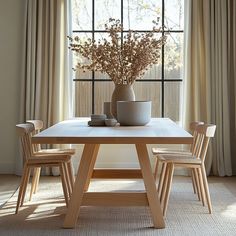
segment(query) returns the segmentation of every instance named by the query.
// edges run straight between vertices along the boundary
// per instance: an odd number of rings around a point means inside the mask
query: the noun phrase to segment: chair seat
[[[190,155],[183,155],[179,154],[181,155],[171,154],[159,154],[161,155],[157,155],[157,157],[160,161],[164,161],[168,163],[169,162],[176,164],[180,163],[183,164],[200,164],[202,163],[201,159],[194,157],[196,156]]]
[[[188,150],[178,150],[166,148],[152,148],[152,151],[153,155],[162,154],[173,154],[177,155],[175,154],[187,155],[191,155],[191,152]]]
[[[71,160],[71,156],[69,155],[60,155],[56,154],[58,155],[48,154],[42,154],[40,155],[36,155],[29,158],[28,161],[29,164],[40,163],[46,164],[47,163],[56,163],[67,162]]]
[[[75,154],[75,149],[42,149],[35,154],[37,155],[38,153],[42,154],[40,153],[45,154],[53,154],[57,155],[58,154],[73,155]]]

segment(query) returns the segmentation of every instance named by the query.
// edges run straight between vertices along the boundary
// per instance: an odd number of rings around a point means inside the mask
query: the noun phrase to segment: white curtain
[[[72,79],[70,58],[68,52],[68,44],[67,35],[71,35],[70,5],[70,1],[66,0],[28,0],[26,4],[26,10],[24,30],[25,30],[24,51],[23,59],[25,63],[24,78],[22,82],[21,93],[21,122],[24,122],[28,119],[40,119],[44,121],[45,127],[51,126],[57,122],[68,118],[73,115],[72,92]],[[18,163],[18,170],[22,164]]]
[[[214,175],[227,176],[232,176],[232,170],[233,156],[236,154],[235,149],[235,104],[236,97],[235,95],[236,73],[235,69],[236,61],[236,1],[232,0],[185,0],[185,74],[184,78],[185,88],[184,120],[185,126],[194,120],[199,120],[210,123],[214,123],[217,127],[215,136],[213,139],[206,164],[208,174],[211,170]]]

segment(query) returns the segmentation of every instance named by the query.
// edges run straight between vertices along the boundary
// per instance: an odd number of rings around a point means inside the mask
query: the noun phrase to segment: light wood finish
[[[65,219],[63,227],[66,228],[74,228],[79,214],[81,204],[82,204],[84,192],[84,189],[86,189],[86,184],[88,183],[90,175],[89,176],[90,171],[92,168],[92,164],[94,164],[94,158],[96,157],[95,154],[97,153],[99,146],[98,144],[85,144],[80,163],[78,170],[78,173],[75,180],[73,193],[70,201],[68,210]]]
[[[36,135],[32,138],[33,143],[48,144],[98,144],[134,144],[138,143],[143,144],[143,143],[150,144],[191,144],[193,137],[186,131],[167,118],[154,118],[145,126],[137,126],[139,127],[132,126],[100,127],[92,127],[88,126],[87,122],[89,121],[89,118],[77,118],[79,119],[67,120],[59,123],[43,131]]]
[[[189,149],[185,150],[179,150],[167,148],[152,148],[152,151],[154,155],[159,154],[166,154],[170,153],[179,154],[186,154],[188,155],[192,153],[193,151],[196,140],[196,129],[198,125],[203,124],[204,124],[204,122],[198,121],[194,122],[191,122],[190,125],[190,130],[193,135],[192,143],[190,144]]]
[[[157,190],[160,197],[161,195],[161,190],[163,187],[164,179],[164,175],[161,175],[160,178],[158,185],[158,189]],[[163,163],[161,171],[161,173],[165,173],[167,164],[165,163]]]
[[[70,196],[72,192],[71,186],[73,186],[73,184],[67,173],[66,169],[71,167],[70,163],[71,159],[71,155],[57,154],[49,154],[51,155],[41,153],[41,154],[35,155],[35,152],[31,142],[32,133],[34,132],[34,125],[27,123],[29,124],[20,124],[16,125],[17,132],[20,138],[21,144],[22,144],[23,158],[24,167],[18,197],[16,208],[16,213],[18,213],[19,207],[23,205],[24,200],[27,186],[29,179],[31,170],[36,168],[36,172],[40,168],[46,166],[56,166],[60,167],[60,170],[62,181],[63,190],[65,198],[66,204],[68,204]],[[36,181],[35,180],[34,185],[33,190],[35,187]],[[38,174],[37,176],[34,178],[38,178]]]
[[[111,178],[120,179],[118,178],[127,179],[138,179],[142,178],[142,174],[140,169],[94,169],[92,176],[92,178],[100,178],[113,179]]]
[[[33,174],[31,187],[29,201],[31,201],[33,193],[36,193],[38,188],[39,179],[39,175],[41,175],[37,173],[40,173],[41,169],[42,168],[36,168],[33,170]]]
[[[70,162],[68,162],[67,165],[68,175],[69,179],[69,183],[71,183],[71,190],[73,191],[74,176],[73,171],[72,163]]]
[[[69,183],[67,181],[65,167],[64,169],[63,163],[60,163],[59,166],[60,173],[62,184],[63,191],[65,199],[66,204],[68,207],[69,201],[69,197],[68,197],[70,193],[69,188]]]
[[[190,125],[190,130],[193,135],[193,138],[192,143],[189,147],[189,150],[176,150],[168,148],[153,148],[152,151],[153,155],[157,157],[154,169],[154,175],[156,182],[158,179],[158,175],[159,159],[158,155],[161,154],[184,155],[190,155],[193,153],[196,142],[196,138],[197,134],[196,129],[198,125],[203,124],[205,123],[203,122],[198,121],[194,122],[191,122]],[[199,180],[197,175],[192,172],[192,181],[194,192],[195,193],[197,192],[199,199],[200,200],[201,200],[199,186]],[[160,186],[162,186],[163,182],[162,184],[163,178],[160,183]]]
[[[169,163],[165,163],[165,168],[162,170],[165,171],[161,173],[163,181],[162,188],[158,188],[160,189],[160,201],[162,208],[164,208],[163,205],[164,207],[165,195],[165,194],[167,190],[167,186],[168,182],[166,181],[168,178],[169,173],[170,169],[170,167],[169,169],[167,164]]]
[[[193,185],[193,190],[195,195],[197,193],[196,186],[196,178],[195,180],[193,169],[191,172],[191,176]]]
[[[192,172],[196,181],[195,182],[195,187],[197,194],[199,200],[201,201],[200,186],[199,179],[198,178],[198,174],[196,170],[197,169],[192,169]]]
[[[215,125],[208,124],[199,125],[196,129],[197,134],[196,137],[196,144],[193,151],[193,154],[189,155],[164,154],[157,155],[158,159],[168,167],[161,171],[161,178],[165,178],[165,184],[160,187],[161,197],[161,201],[163,207],[163,211],[164,215],[166,214],[168,202],[171,186],[173,175],[173,171],[175,167],[182,167],[189,168],[194,170],[194,175],[197,176],[197,182],[196,186],[200,195],[199,196],[205,206],[205,198],[206,200],[209,212],[210,213],[212,212],[212,208],[207,180],[204,163],[210,138],[214,136],[215,131],[216,127]]]
[[[194,168],[192,169],[196,169],[197,174],[198,174],[199,185],[200,189],[199,187],[200,192],[200,196],[203,206],[205,206],[205,197],[204,188],[202,175],[201,170],[200,168]]]
[[[136,144],[136,148],[140,165],[146,190],[149,204],[155,228],[162,228],[166,227],[164,222],[163,217],[160,217],[162,214],[160,203],[156,189],[154,177],[153,177],[149,159],[147,148],[145,144]]]
[[[165,216],[166,214],[166,210],[168,209],[164,206],[167,206],[167,203],[169,198],[171,185],[172,183],[173,174],[174,170],[174,164],[172,163],[168,163],[167,166],[168,171],[167,172],[168,174],[166,175],[167,179],[166,184],[166,189],[164,193],[165,193],[163,199],[163,215]]]
[[[37,134],[42,130],[43,126],[43,121],[41,120],[28,120],[25,122],[32,124],[33,124],[34,128],[34,132],[33,130],[32,134]],[[41,148],[40,144],[33,144],[33,151],[36,152],[40,151],[41,149]]]
[[[125,127],[120,126],[114,127],[89,127],[87,123],[89,119],[84,119],[80,118],[61,122],[34,136],[32,139],[34,143],[51,143],[64,144],[68,143],[75,144],[85,144],[77,174],[70,202],[63,226],[65,228],[74,228],[79,215],[81,205],[97,205],[101,206],[116,205],[120,205],[131,206],[136,205],[140,206],[147,205],[150,207],[151,214],[153,221],[154,227],[164,229],[165,225],[158,195],[156,189],[155,182],[152,171],[146,145],[151,144],[169,143],[176,144],[181,143],[188,144],[192,144],[192,137],[189,133],[177,126],[174,122],[167,118],[160,118],[154,119],[146,126],[133,127],[129,126]],[[94,168],[100,144],[135,144],[141,169],[142,170],[132,170],[128,173],[129,170],[94,170]],[[123,192],[113,193],[91,193],[87,192],[91,177],[106,177],[111,176],[115,178],[140,177],[140,172],[144,181],[146,192],[142,193],[138,192],[132,193]]]
[[[109,194],[106,192],[86,192],[88,193],[84,193],[84,197],[81,205],[86,206],[112,206],[116,207],[121,206],[149,206],[149,203],[147,198],[147,194],[143,192],[128,192],[124,193],[114,192],[110,192]]]
[[[33,146],[33,151],[35,155],[48,154],[52,155],[51,154],[55,155],[59,154],[70,155],[74,155],[75,153],[75,149],[42,149],[40,144],[32,144]],[[38,188],[39,180],[41,171],[41,167],[39,167],[33,169],[33,175],[31,188],[30,192],[30,196],[29,200],[31,201],[32,197],[32,195],[36,193]],[[42,120],[27,120],[27,123],[29,123],[33,125],[34,127],[34,131],[31,133],[34,135],[40,133],[43,128],[44,125]],[[72,182],[74,182],[74,179],[72,171],[72,167],[71,165],[68,169],[70,180]],[[70,188],[71,192],[72,190],[72,185]]]
[[[91,178],[93,173],[94,167],[96,160],[98,154],[99,148],[100,145],[97,144],[94,149],[93,153],[92,154],[92,158],[88,171],[87,176],[88,176],[86,181],[84,191],[87,191],[89,187],[90,181]]]

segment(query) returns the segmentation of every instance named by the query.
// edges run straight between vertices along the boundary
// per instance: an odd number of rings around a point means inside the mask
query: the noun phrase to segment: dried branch
[[[109,34],[110,40],[104,39],[97,41],[90,39],[83,42],[77,35],[75,38],[68,37],[71,42],[69,48],[87,60],[90,64],[85,64],[79,61],[77,63],[76,67],[84,71],[89,70],[99,71],[103,73],[107,73],[108,75],[115,84],[132,84],[138,78],[142,77],[146,70],[153,65],[158,63],[160,58],[161,50],[162,45],[166,43],[166,35],[157,38],[157,34],[161,32],[161,28],[153,28],[152,32],[143,33],[141,34],[130,30],[124,37],[122,43],[121,37],[121,33],[123,30],[123,26],[121,25],[119,20],[109,18],[109,24],[105,24],[105,28]],[[156,25],[159,23],[154,21],[152,22]]]

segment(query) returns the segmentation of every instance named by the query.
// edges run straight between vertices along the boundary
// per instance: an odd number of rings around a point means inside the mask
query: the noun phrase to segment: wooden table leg
[[[152,216],[155,229],[156,228],[165,228],[165,225],[161,208],[160,203],[160,202],[156,188],[155,181],[153,176],[146,144],[136,144],[136,148],[143,178],[149,204],[150,209]]]
[[[80,209],[84,193],[84,189],[85,189],[90,177],[91,177],[94,166],[99,148],[100,144],[85,144],[77,174],[73,189],[72,195],[64,222],[63,228],[74,228],[76,224]]]
[[[87,179],[85,184],[84,191],[87,191],[89,187],[90,181],[92,177],[94,170],[95,163],[97,158],[98,150],[99,152],[99,146],[101,145],[96,144],[98,145],[98,149],[97,147],[94,151],[93,157],[91,161],[87,176]]]

